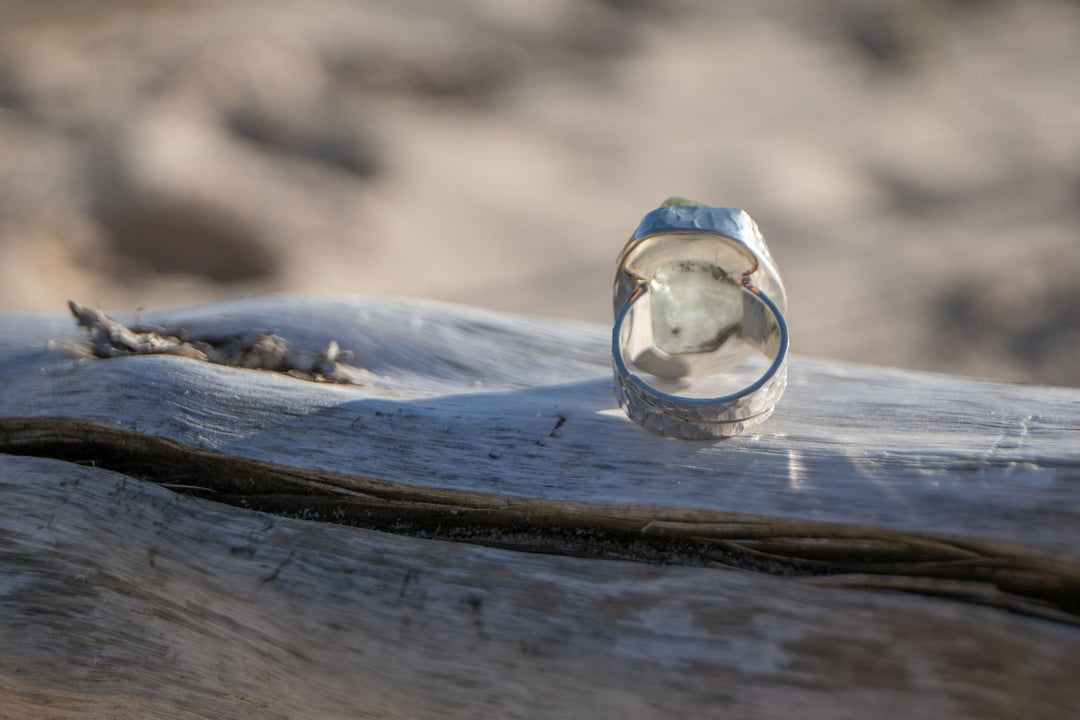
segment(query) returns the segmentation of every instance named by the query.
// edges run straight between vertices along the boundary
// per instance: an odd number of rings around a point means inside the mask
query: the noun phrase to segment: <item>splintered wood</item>
[[[275,371],[308,380],[349,384],[355,382],[352,370],[346,363],[350,358],[350,353],[340,349],[336,341],[331,340],[324,352],[315,353],[295,350],[285,339],[271,332],[247,331],[233,336],[219,337],[191,336],[184,328],[164,328],[139,324],[133,328],[128,328],[101,312],[69,300],[68,305],[78,324],[90,332],[90,351],[97,357],[108,358],[130,355],[173,355],[241,368]]]

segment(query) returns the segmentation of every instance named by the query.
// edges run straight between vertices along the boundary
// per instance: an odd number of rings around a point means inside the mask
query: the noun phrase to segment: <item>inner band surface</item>
[[[752,402],[738,402],[763,389],[767,391],[785,363],[788,345],[788,332],[785,319],[773,301],[758,289],[747,284],[742,287],[743,319],[737,332],[714,351],[670,355],[653,344],[649,289],[643,285],[619,312],[613,331],[613,357],[617,373],[627,390],[657,409],[676,415],[684,415],[691,405],[694,409],[689,414],[705,421],[711,407],[720,415],[730,415],[733,409],[738,417],[750,417],[770,410],[775,400],[768,391]],[[756,363],[747,361],[754,357],[761,359]]]

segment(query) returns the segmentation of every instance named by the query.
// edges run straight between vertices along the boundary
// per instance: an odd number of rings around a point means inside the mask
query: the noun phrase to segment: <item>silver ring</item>
[[[736,435],[768,419],[786,386],[789,337],[785,318],[786,294],[776,265],[754,220],[742,209],[709,207],[674,197],[646,215],[618,258],[613,293],[615,316],[612,351],[618,401],[630,418],[656,434],[687,439],[709,439]]]

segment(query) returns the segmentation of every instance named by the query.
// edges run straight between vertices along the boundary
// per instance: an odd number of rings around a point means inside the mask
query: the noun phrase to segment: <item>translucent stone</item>
[[[702,261],[672,261],[659,264],[650,285],[653,344],[670,355],[710,352],[717,349],[741,328],[743,317],[742,288],[720,268]]]

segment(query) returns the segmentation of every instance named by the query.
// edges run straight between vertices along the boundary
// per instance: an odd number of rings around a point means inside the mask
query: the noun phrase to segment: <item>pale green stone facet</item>
[[[680,207],[684,206],[695,207],[707,207],[705,204],[685,198],[677,196],[673,196],[666,199],[660,206],[661,208],[672,207]]]
[[[650,284],[651,316],[654,345],[671,355],[707,352],[715,350],[740,329],[743,317],[742,288],[721,269],[711,264],[699,261],[672,261],[659,265]]]

